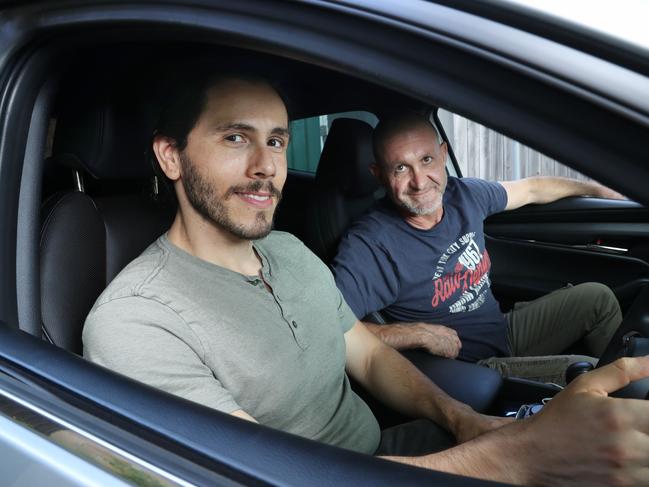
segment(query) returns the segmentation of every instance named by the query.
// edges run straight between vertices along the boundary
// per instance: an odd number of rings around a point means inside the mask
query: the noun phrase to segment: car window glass
[[[448,111],[439,108],[438,116],[452,147],[462,175],[466,177],[475,177],[488,180],[505,181],[516,180],[531,176],[558,176],[590,181],[592,179],[518,142],[484,126]]]
[[[315,173],[316,171],[322,149],[332,123],[337,118],[351,118],[365,121],[374,127],[378,121],[377,117],[373,114],[369,112],[359,111],[352,111],[318,116],[295,120],[290,123],[291,139],[287,154],[288,164],[288,168],[292,170],[303,171]]]

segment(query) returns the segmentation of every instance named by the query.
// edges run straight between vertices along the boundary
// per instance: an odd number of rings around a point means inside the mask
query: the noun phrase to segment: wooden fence
[[[584,180],[591,180],[588,177],[554,160],[515,141],[481,125],[454,114],[440,111],[440,118],[445,131],[450,140],[463,175],[490,180],[514,180],[535,175],[568,177]]]

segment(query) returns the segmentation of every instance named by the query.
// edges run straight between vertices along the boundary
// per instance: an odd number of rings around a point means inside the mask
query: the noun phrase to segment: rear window
[[[365,121],[375,127],[379,120],[373,113],[362,111],[352,111],[318,116],[292,121],[290,125],[291,139],[287,154],[289,170],[315,173],[324,144],[333,120],[337,118],[351,118]]]

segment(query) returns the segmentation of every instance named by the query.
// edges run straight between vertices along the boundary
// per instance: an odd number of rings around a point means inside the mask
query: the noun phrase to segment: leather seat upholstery
[[[369,171],[369,165],[374,162],[372,143],[372,126],[363,121],[349,118],[338,118],[333,121],[323,148],[316,174],[315,189],[309,205],[305,236],[306,242],[312,251],[327,263],[334,257],[340,238],[347,227],[374,203],[380,190],[378,183]]]
[[[76,174],[88,182],[88,193],[72,187],[54,194],[43,203],[41,214],[40,265],[40,282],[42,327],[44,337],[56,345],[75,353],[82,352],[81,334],[85,318],[100,293],[125,265],[134,258],[169,227],[174,213],[173,208],[159,206],[149,197],[153,171],[146,155],[151,131],[144,112],[137,110],[137,93],[125,98],[123,93],[115,93],[107,84],[76,94],[59,113],[52,157],[48,163],[59,171]]]
[[[41,310],[44,336],[53,343],[76,353],[81,352],[80,332],[87,313],[105,285],[106,276],[105,272],[106,252],[104,223],[101,215],[93,200],[85,194],[80,192],[71,191],[54,195],[43,207],[40,246]]]

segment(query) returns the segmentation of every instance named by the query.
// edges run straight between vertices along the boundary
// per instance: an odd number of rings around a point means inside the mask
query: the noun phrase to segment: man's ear
[[[381,168],[378,164],[374,163],[369,164],[369,169],[372,175],[380,182],[382,182],[382,172]]]
[[[445,162],[443,163],[446,164],[448,152],[448,146],[445,140],[439,146],[441,159]]]
[[[155,135],[153,142],[153,150],[156,157],[163,172],[170,180],[175,181],[180,177],[180,156],[175,144],[174,140],[166,136],[160,135]]]

